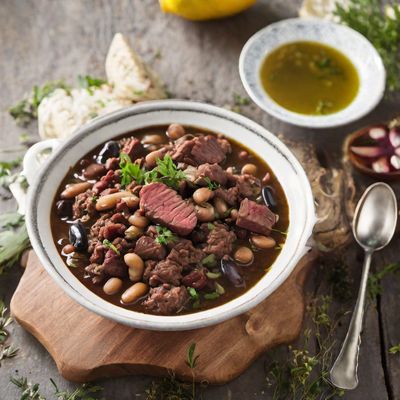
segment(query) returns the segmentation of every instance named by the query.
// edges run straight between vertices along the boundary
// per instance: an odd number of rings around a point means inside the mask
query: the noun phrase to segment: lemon
[[[190,20],[202,20],[222,18],[236,14],[248,8],[254,4],[257,0],[160,0],[160,6],[163,11],[177,15]]]

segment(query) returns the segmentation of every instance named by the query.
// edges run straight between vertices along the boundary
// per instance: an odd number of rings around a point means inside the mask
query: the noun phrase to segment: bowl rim
[[[386,71],[381,57],[374,46],[367,38],[357,31],[347,26],[330,21],[313,18],[302,18],[298,17],[283,20],[270,24],[258,31],[249,38],[243,47],[240,54],[238,66],[239,70],[239,74],[243,85],[250,98],[263,110],[274,117],[282,121],[298,126],[323,129],[343,126],[361,118],[374,109],[384,96],[386,83]],[[378,85],[378,89],[374,92],[375,96],[369,103],[367,107],[359,108],[358,112],[355,112],[346,116],[342,114],[354,101],[357,97],[345,108],[334,113],[320,116],[316,116],[298,113],[289,110],[280,105],[271,98],[265,90],[262,90],[267,101],[259,97],[254,91],[248,80],[248,76],[245,69],[245,64],[248,58],[250,49],[265,35],[277,28],[290,25],[296,26],[299,22],[313,26],[330,26],[337,30],[341,30],[354,39],[359,40],[365,43],[377,64],[376,72]],[[272,51],[285,44],[301,41],[301,38],[294,40],[287,40],[274,47]],[[265,57],[266,53],[260,53],[253,62],[258,62]],[[307,39],[307,41],[313,41],[325,44],[317,35],[314,39]],[[332,44],[328,45],[341,52],[340,48]],[[360,88],[363,83],[360,79]]]
[[[26,220],[28,233],[31,240],[32,246],[46,270],[65,292],[79,304],[100,315],[117,322],[142,329],[172,331],[195,329],[219,323],[243,313],[257,305],[281,285],[292,272],[300,259],[308,250],[306,246],[311,235],[316,221],[314,202],[310,184],[303,168],[291,151],[273,134],[255,122],[239,114],[208,104],[183,100],[160,100],[140,103],[97,118],[80,128],[55,151],[39,172],[37,177],[28,191],[27,214]],[[40,237],[37,219],[37,206],[41,192],[41,186],[50,172],[52,164],[57,165],[58,155],[63,153],[65,147],[75,148],[82,137],[104,127],[110,126],[119,121],[138,114],[149,112],[168,111],[167,110],[197,112],[206,115],[215,116],[222,119],[227,119],[233,123],[243,127],[265,140],[281,152],[290,163],[298,175],[304,188],[306,218],[300,240],[287,265],[270,284],[268,290],[261,288],[256,292],[257,283],[245,293],[254,292],[252,297],[235,308],[231,308],[229,312],[221,313],[216,312],[223,305],[207,310],[194,313],[175,316],[157,316],[131,311],[132,318],[110,312],[97,303],[92,301],[70,285],[68,281],[58,273],[51,260]],[[212,310],[213,314],[204,318],[204,314]]]

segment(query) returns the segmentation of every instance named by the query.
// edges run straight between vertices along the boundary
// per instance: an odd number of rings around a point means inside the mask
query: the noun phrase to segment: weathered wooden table
[[[135,48],[162,77],[175,97],[209,102],[222,106],[233,103],[233,93],[245,94],[240,81],[237,67],[240,50],[247,39],[256,31],[276,20],[296,16],[299,1],[259,1],[256,6],[241,15],[221,21],[194,23],[161,13],[156,0],[2,0],[0,7],[0,70],[1,94],[0,131],[1,149],[16,145],[20,134],[26,131],[16,127],[6,109],[34,85],[61,78],[73,82],[78,74],[104,76],[103,65],[106,52],[114,33],[119,31],[128,34]],[[360,384],[358,389],[345,395],[345,399],[375,400],[400,399],[400,356],[388,354],[388,347],[400,342],[400,318],[397,301],[400,301],[400,277],[387,276],[383,281],[383,294],[367,308],[360,364]],[[10,400],[19,398],[18,391],[9,381],[10,376],[18,374],[40,384],[43,393],[49,397],[53,390],[49,378],[53,378],[63,388],[74,388],[72,384],[59,377],[54,363],[43,347],[15,323],[10,326],[13,343],[21,349],[16,358],[3,361],[0,370],[0,398]],[[346,133],[369,123],[388,119],[400,112],[400,97],[383,100],[374,111],[362,120],[349,126],[321,131],[290,126],[267,115],[254,105],[243,107],[242,112],[276,134],[280,133],[295,141],[305,141],[324,146],[333,156],[334,163],[338,163],[341,157],[341,146]],[[256,362],[246,373],[228,385],[208,388],[205,392],[205,399],[255,399],[268,398],[265,393],[265,361],[272,358],[267,354]],[[104,395],[109,399],[125,400],[144,397],[143,391],[152,379],[140,376],[99,382],[105,389]],[[8,303],[22,273],[18,266],[10,274],[0,277],[0,296]],[[400,241],[398,236],[392,245],[374,258],[374,268],[378,269],[389,262],[398,260],[398,248]],[[362,262],[354,245],[349,249],[347,257],[354,280],[353,301]],[[320,292],[320,275],[317,267],[310,280],[310,292]],[[371,182],[356,174],[356,180],[360,188]],[[15,208],[12,202],[2,202],[0,212]],[[337,340],[343,339],[343,328],[337,331]],[[29,132],[35,132],[35,127],[30,127]]]

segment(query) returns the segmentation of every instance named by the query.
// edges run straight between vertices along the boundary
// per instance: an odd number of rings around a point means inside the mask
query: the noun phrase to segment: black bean
[[[114,141],[107,141],[99,153],[96,162],[104,164],[107,160],[109,158],[114,157],[118,157],[120,152],[120,147],[118,143]]]
[[[70,242],[74,247],[77,251],[83,251],[87,249],[88,243],[87,234],[85,228],[81,222],[77,222],[72,224],[71,223],[69,230],[69,238]]]
[[[61,218],[71,218],[72,216],[72,211],[73,201],[71,200],[61,200],[56,202],[56,211],[57,215]]]
[[[273,188],[269,186],[265,186],[262,190],[262,195],[264,202],[269,208],[273,210],[277,207],[277,203],[274,190]]]
[[[221,260],[221,270],[222,272],[232,284],[236,287],[243,287],[245,286],[245,282],[243,278],[240,274],[238,270],[238,268],[235,262],[228,256],[224,256]]]

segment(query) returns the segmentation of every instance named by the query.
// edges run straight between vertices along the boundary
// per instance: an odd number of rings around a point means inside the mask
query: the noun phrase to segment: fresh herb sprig
[[[361,33],[372,43],[382,58],[387,74],[387,87],[388,91],[394,91],[400,89],[400,12],[397,1],[367,0],[350,0],[345,6],[337,3],[335,13],[339,18],[341,22]],[[387,15],[386,11],[387,7],[391,7],[392,15]]]
[[[367,288],[370,301],[374,301],[378,295],[382,294],[382,290],[381,281],[386,275],[396,273],[400,273],[400,263],[392,263],[385,266],[377,272],[371,273],[368,278],[368,284]]]
[[[212,181],[211,181],[209,177],[205,177],[204,180],[206,183],[208,187],[211,191],[213,191],[219,188],[220,186],[221,185],[216,182]]]
[[[124,153],[120,153],[120,158],[121,180],[121,185],[125,187],[130,184],[134,179],[138,185],[142,184],[144,180],[145,176],[145,169],[141,168],[139,164],[132,162],[128,154]]]
[[[162,159],[157,159],[157,165],[154,169],[150,171],[145,174],[145,183],[157,182],[161,182],[177,190],[180,182],[187,179],[185,173],[177,168],[172,159],[168,154]]]
[[[157,236],[155,240],[158,243],[162,245],[167,245],[168,243],[175,242],[178,240],[177,236],[170,230],[168,228],[161,226],[157,226],[156,228],[157,232]]]
[[[400,343],[396,345],[389,348],[389,350],[388,350],[390,354],[395,354],[400,353]]]
[[[0,275],[17,263],[24,250],[30,247],[30,243],[23,216],[16,212],[14,213],[7,213],[0,216]]]
[[[187,287],[187,289],[192,301],[192,308],[197,309],[195,308],[199,308],[200,304],[200,296],[196,289],[192,287]]]
[[[0,367],[1,365],[1,361],[6,358],[12,358],[16,356],[19,350],[19,349],[15,347],[11,344],[10,346],[5,344],[9,336],[7,329],[8,326],[12,323],[13,319],[9,315],[6,307],[3,301],[0,301]]]
[[[111,250],[117,255],[119,256],[120,255],[120,251],[117,248],[112,242],[107,239],[104,239],[102,243],[105,247]]]
[[[26,126],[28,124],[33,120],[37,118],[38,107],[44,98],[52,94],[56,89],[60,88],[65,90],[69,92],[71,88],[63,81],[52,81],[54,82],[49,82],[40,87],[40,86],[35,85],[30,93],[20,101],[13,105],[9,110],[10,115],[13,117],[18,125]]]
[[[100,88],[102,85],[107,83],[106,80],[100,78],[96,78],[89,75],[78,75],[77,79],[80,87],[86,89],[91,95],[94,93],[93,88]]]

